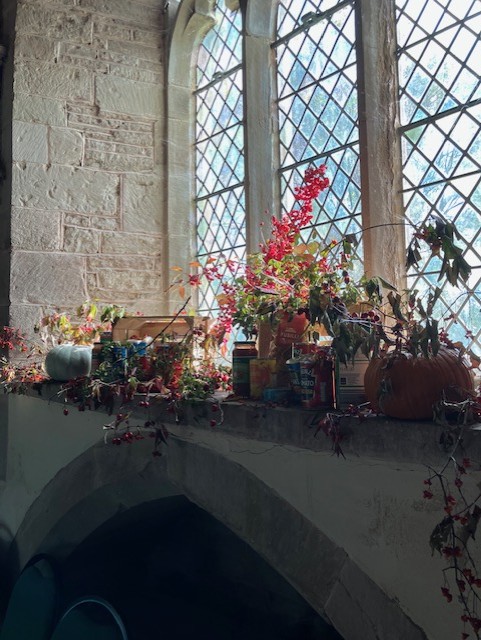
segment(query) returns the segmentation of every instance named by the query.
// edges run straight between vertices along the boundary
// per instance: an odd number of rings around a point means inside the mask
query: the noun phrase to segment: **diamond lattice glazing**
[[[473,271],[468,283],[469,294],[446,285],[435,309],[436,314],[447,319],[451,334],[458,340],[479,346],[481,342],[481,82],[481,3],[477,0],[428,0],[422,3],[412,0],[397,0],[397,19],[402,146],[404,179],[404,196],[408,221],[418,225],[432,215],[439,215],[455,223],[462,236],[458,241]],[[440,260],[426,255],[426,265],[421,273],[414,272],[409,275],[409,285],[423,293],[431,286],[437,286]]]
[[[220,264],[226,261],[238,262],[245,257],[246,235],[244,185],[244,107],[243,103],[241,15],[240,11],[229,11],[222,0],[217,3],[215,10],[216,24],[203,40],[199,51],[197,71],[198,87],[196,91],[196,212],[197,258],[202,265],[215,259]],[[203,282],[199,290],[198,308],[201,313],[214,314],[217,306],[216,296],[220,293],[218,279]]]
[[[361,227],[359,151],[355,15],[355,2],[315,2],[308,0],[304,2],[283,0],[279,9],[278,20],[279,41],[275,45],[278,64],[278,100],[282,203],[284,210],[289,211],[294,205],[293,186],[301,182],[303,172],[310,163],[327,163],[331,186],[322,196],[314,211],[313,226],[306,230],[306,239],[317,238],[325,241],[338,240],[345,234],[359,232]],[[359,245],[356,256],[362,259],[362,249]]]

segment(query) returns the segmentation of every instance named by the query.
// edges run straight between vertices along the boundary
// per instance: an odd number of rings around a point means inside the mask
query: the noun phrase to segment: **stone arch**
[[[171,438],[164,457],[152,460],[148,441],[113,451],[101,443],[93,446],[55,476],[29,510],[19,530],[15,542],[23,565],[33,553],[44,551],[64,558],[93,531],[118,513],[147,501],[169,496],[183,495],[210,514],[246,542],[298,591],[318,613],[336,627],[347,640],[363,637],[390,637],[391,627],[405,640],[422,640],[426,636],[378,586],[374,584],[335,542],[330,539],[277,493],[244,467],[203,445],[194,444],[178,438]]]

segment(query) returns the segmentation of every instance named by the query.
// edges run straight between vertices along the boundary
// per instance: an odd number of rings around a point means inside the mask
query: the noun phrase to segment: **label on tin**
[[[267,358],[250,359],[250,396],[253,398],[261,398],[264,389],[271,387],[275,384],[276,366],[276,360]]]
[[[304,407],[309,408],[334,407],[334,387],[333,364],[331,360],[311,357],[308,356],[300,360],[301,393],[301,402]]]
[[[250,377],[249,373],[250,371],[250,361],[254,358],[251,356],[234,356],[232,360],[232,373],[233,383],[249,383]]]

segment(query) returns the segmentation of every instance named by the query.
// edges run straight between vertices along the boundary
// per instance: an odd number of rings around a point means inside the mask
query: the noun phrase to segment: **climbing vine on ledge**
[[[470,549],[470,543],[475,540],[481,514],[481,491],[479,483],[474,486],[474,472],[480,470],[480,462],[475,462],[467,455],[464,445],[468,430],[481,429],[481,395],[474,395],[463,402],[456,403],[441,401],[435,409],[435,420],[446,427],[439,442],[447,454],[446,460],[440,469],[428,468],[429,473],[424,482],[423,496],[425,500],[439,499],[443,507],[443,516],[433,529],[429,540],[432,552],[440,554],[446,560],[446,566],[443,571],[443,581],[440,588],[442,596],[451,604],[455,598],[462,608],[461,620],[464,628],[460,636],[462,640],[481,637],[481,569]]]

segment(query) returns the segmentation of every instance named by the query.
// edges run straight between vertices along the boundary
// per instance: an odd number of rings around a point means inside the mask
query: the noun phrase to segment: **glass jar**
[[[236,396],[245,397],[249,397],[250,389],[250,361],[258,356],[258,352],[254,341],[247,341],[245,342],[235,342],[232,354],[232,376],[233,392]]]

